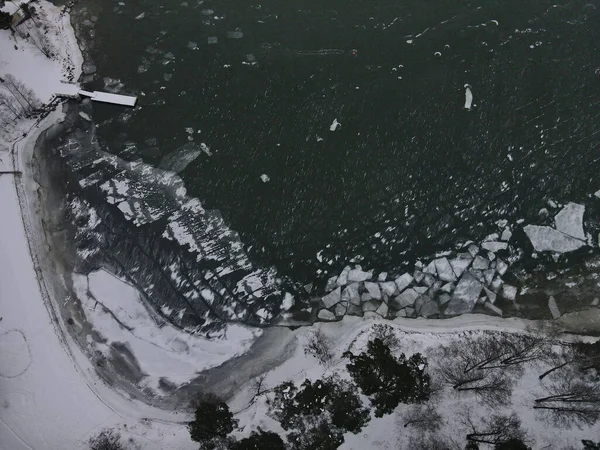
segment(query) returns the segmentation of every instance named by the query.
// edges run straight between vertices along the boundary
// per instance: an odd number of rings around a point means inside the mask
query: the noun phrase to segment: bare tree
[[[25,28],[25,33],[23,36],[23,30],[19,30],[21,35],[45,56],[48,58],[54,57],[56,50],[52,42],[48,37],[48,30],[46,26],[39,27],[37,26],[31,26],[26,22],[21,26]]]
[[[596,374],[583,374],[575,370],[563,370],[559,372],[554,372],[549,381],[543,385],[548,395],[536,399],[533,408],[543,413],[557,426],[569,426],[581,424],[594,425],[600,418],[600,383]]]
[[[470,392],[476,395],[480,400],[492,405],[508,403],[512,392],[513,382],[512,378],[521,375],[522,368],[521,363],[513,362],[524,358],[523,354],[517,356],[511,353],[507,340],[500,336],[488,334],[474,341],[462,339],[453,341],[450,345],[442,349],[442,360],[440,364],[439,371],[443,379],[452,386],[456,392]],[[502,362],[511,357],[512,354],[514,358],[507,363]]]
[[[28,88],[11,74],[6,74],[1,80],[6,89],[10,92],[15,99],[21,106],[24,114],[30,113],[41,105],[41,103],[32,90]]]
[[[405,413],[400,418],[404,428],[411,426],[422,432],[437,432],[443,423],[443,417],[431,402],[424,404],[416,404],[410,405]]]
[[[446,442],[440,437],[428,434],[423,435],[413,436],[409,437],[409,442],[407,448],[413,450],[449,450],[457,448],[450,445]]]
[[[330,341],[320,329],[317,329],[312,332],[304,349],[305,354],[311,355],[317,358],[322,366],[330,366],[333,356],[332,345]]]
[[[495,414],[483,419],[481,424],[476,425],[472,419],[470,410],[467,410],[465,417],[466,423],[471,429],[471,432],[467,434],[467,440],[473,442],[495,445],[504,443],[513,439],[518,439],[522,441],[526,441],[526,432],[522,429],[520,420],[514,412],[508,415]]]
[[[538,377],[542,380],[549,375],[556,371],[568,366],[583,372],[594,369],[600,373],[600,341],[593,343],[588,343],[580,342],[568,344],[564,344],[558,349],[550,354],[547,359],[552,365],[552,366]]]

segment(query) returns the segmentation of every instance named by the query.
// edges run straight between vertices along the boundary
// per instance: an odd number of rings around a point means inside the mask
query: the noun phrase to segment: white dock
[[[88,91],[80,90],[78,95],[89,97],[92,101],[96,101],[132,107],[136,105],[137,97],[120,95],[97,91],[92,92]]]

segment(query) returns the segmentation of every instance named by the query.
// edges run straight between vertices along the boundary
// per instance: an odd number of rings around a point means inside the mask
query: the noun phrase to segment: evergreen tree
[[[517,438],[514,438],[509,440],[495,445],[493,450],[531,450],[531,447],[527,446],[523,441]]]
[[[12,15],[6,12],[0,11],[0,29],[9,29],[11,26],[12,20]]]
[[[356,356],[349,352],[344,355],[352,361],[346,366],[356,384],[360,387],[365,395],[370,396],[372,404],[375,408],[376,418],[392,412],[401,403],[418,403],[428,399],[430,392],[430,376],[424,372],[427,365],[426,358],[417,353],[408,358],[402,353],[399,358],[395,358],[386,344],[380,339],[375,339],[368,343],[367,352]]]
[[[241,440],[233,445],[232,450],[285,450],[285,444],[278,434],[271,432],[265,432],[259,429],[259,432],[253,432],[250,437]]]
[[[228,434],[232,432],[237,423],[227,404],[215,396],[207,396],[198,402],[195,412],[195,418],[188,426],[192,440],[203,443],[216,438],[225,438]]]

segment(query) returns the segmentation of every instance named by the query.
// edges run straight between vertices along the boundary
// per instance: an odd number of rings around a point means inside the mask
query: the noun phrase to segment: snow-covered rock
[[[414,278],[410,274],[406,273],[396,278],[395,283],[399,292],[401,292],[405,289],[413,282]]]
[[[485,242],[481,244],[482,248],[491,252],[495,253],[502,250],[506,250],[508,248],[508,244],[505,242],[499,242],[494,241],[490,242]]]
[[[556,230],[577,239],[585,240],[585,234],[583,228],[583,218],[585,210],[585,206],[570,202],[555,216],[555,222]]]
[[[584,246],[585,242],[579,239],[574,238],[552,228],[547,226],[528,225],[524,227],[525,233],[530,240],[534,248],[538,252],[550,251],[557,253],[566,253],[574,251]]]
[[[381,298],[381,291],[378,284],[374,282],[365,282],[365,284],[364,285],[368,292],[371,296],[372,299],[380,300]]]
[[[465,273],[459,281],[447,306],[445,312],[446,315],[456,315],[471,312],[475,305],[483,288],[482,283],[469,273]]]
[[[558,306],[554,297],[550,296],[548,300],[548,306],[550,310],[551,314],[554,319],[558,319],[561,315],[560,310],[559,312]]]
[[[368,280],[372,278],[372,271],[368,272],[363,271],[359,269],[353,269],[348,272],[348,281],[351,282],[360,282]]]
[[[361,301],[359,291],[359,283],[355,282],[347,286],[343,291],[341,296],[341,300],[344,301],[349,302],[356,305],[360,305]]]
[[[327,296],[322,297],[323,304],[324,304],[326,308],[331,308],[341,300],[341,288],[339,287],[333,291],[326,295]]]
[[[476,256],[473,262],[472,268],[476,270],[485,270],[489,268],[489,260],[480,256]]]
[[[456,281],[456,277],[453,269],[448,259],[444,257],[445,258],[439,258],[434,261],[436,269],[438,276],[442,281],[451,282]]]
[[[319,320],[328,321],[332,321],[336,320],[336,315],[332,312],[327,309],[322,309],[318,312],[317,316]]]

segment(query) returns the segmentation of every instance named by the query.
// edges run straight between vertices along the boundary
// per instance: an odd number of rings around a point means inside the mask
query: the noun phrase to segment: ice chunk
[[[452,267],[450,263],[447,258],[439,258],[434,261],[437,273],[441,281],[451,282],[456,281],[456,277]]]
[[[493,304],[489,302],[486,302],[484,306],[485,308],[493,314],[498,316],[502,317],[503,313],[502,310]]]
[[[419,270],[415,270],[415,271],[413,274],[414,278],[417,283],[419,283],[423,280],[424,276],[424,274],[423,272]]]
[[[385,282],[387,278],[387,272],[381,272],[378,276],[378,281],[383,282]]]
[[[471,110],[473,99],[473,95],[469,85],[465,85],[465,103],[464,108],[468,110]]]
[[[435,261],[431,261],[423,270],[423,272],[426,274],[430,274],[434,276],[437,276],[436,264]]]
[[[455,284],[453,283],[447,283],[441,287],[441,291],[443,292],[450,293],[454,290],[455,286]]]
[[[585,206],[570,202],[555,216],[555,224],[557,230],[567,235],[578,239],[585,240],[585,236],[583,228],[583,218],[585,210]]]
[[[500,275],[504,275],[508,269],[508,264],[503,261],[500,259],[498,259],[496,265],[496,270]]]
[[[600,198],[600,190],[599,190],[595,192],[594,195],[595,197]]]
[[[337,117],[332,123],[330,126],[330,131],[335,131],[339,128],[341,127],[341,123],[338,122]]]
[[[359,269],[353,269],[348,272],[348,281],[353,282],[360,282],[368,280],[372,278],[372,271],[368,272],[363,271]]]
[[[351,267],[350,266],[346,266],[342,271],[336,282],[338,286],[343,286],[347,284],[348,282],[348,275],[351,269]]]
[[[352,283],[346,287],[342,293],[341,300],[344,301],[349,302],[356,305],[360,305],[361,301],[359,291],[359,283]]]
[[[574,251],[584,246],[585,242],[567,235],[547,226],[526,225],[524,228],[525,233],[530,240],[535,250],[539,252],[550,251],[557,253],[565,253]]]
[[[450,261],[450,264],[457,278],[460,278],[471,263],[473,259],[467,258],[463,258],[459,257]]]
[[[501,250],[506,250],[508,246],[509,245],[505,242],[485,242],[480,246],[486,250],[490,251],[495,253]]]
[[[558,306],[554,297],[550,296],[548,300],[548,306],[552,315],[553,319],[558,319],[561,315],[560,310],[559,312]]]
[[[263,182],[264,183],[268,182],[269,180],[270,182],[270,177],[266,174],[262,174],[260,177],[260,178]]]
[[[478,270],[484,270],[488,269],[489,265],[489,260],[480,256],[476,256],[473,263],[473,269]]]
[[[325,291],[326,292],[331,292],[337,285],[337,277],[335,276],[329,278],[326,284]]]
[[[228,38],[233,39],[239,39],[243,37],[243,32],[239,30],[234,30],[236,31],[228,31],[226,34]]]
[[[365,282],[365,287],[373,299],[380,300],[381,298],[381,291],[378,284],[373,282]]]
[[[497,297],[496,293],[495,293],[487,288],[484,287],[484,290],[486,294],[487,298],[491,303],[495,303]]]
[[[472,244],[470,245],[469,246],[467,250],[472,255],[470,256],[474,257],[478,254],[479,250],[479,248],[477,245],[473,244]]]
[[[492,283],[494,277],[495,271],[494,269],[483,270],[483,274],[485,281],[486,284],[489,285]]]
[[[382,317],[385,318],[389,315],[388,314],[389,309],[387,304],[385,303],[381,303],[381,304],[377,309],[375,312]]]
[[[380,283],[380,287],[383,292],[390,297],[392,297],[395,293],[397,289],[397,287],[396,283],[392,281],[390,281],[386,282]]]
[[[218,38],[216,36],[212,36],[207,38],[207,44],[212,45],[217,44],[218,42]]]
[[[379,305],[378,304],[371,301],[368,301],[364,303],[363,304],[362,306],[363,312],[376,312],[379,307]]]
[[[434,301],[430,299],[429,299],[424,302],[424,303],[420,309],[419,312],[420,315],[427,318],[437,314],[439,314],[439,308],[438,304]]]
[[[336,317],[341,317],[345,315],[347,311],[347,303],[341,302],[337,304],[336,303],[334,310]]]
[[[445,293],[443,294],[441,294],[438,299],[440,305],[444,305],[450,301],[451,297],[449,294]]]
[[[326,308],[330,308],[339,302],[340,302],[341,298],[341,288],[339,287],[333,291],[322,298],[322,300]]]
[[[321,309],[323,310],[320,310],[317,317],[321,320],[326,321],[332,321],[336,320],[336,317],[334,313],[326,309]]]
[[[506,299],[511,301],[515,301],[517,293],[517,288],[514,286],[508,284],[504,284],[502,287],[501,292],[501,296]]]
[[[405,289],[412,283],[414,279],[410,274],[406,273],[398,277],[395,281],[395,283],[399,292],[401,292]]]
[[[502,233],[500,238],[501,240],[506,242],[510,240],[512,236],[512,232],[507,228],[505,228]]]
[[[392,301],[397,307],[398,310],[404,307],[413,305],[420,294],[413,289],[409,288],[403,292]]]
[[[480,281],[475,278],[469,273],[465,273],[458,283],[454,291],[451,299],[447,306],[445,313],[447,315],[456,315],[471,312],[476,304],[483,287]]]

